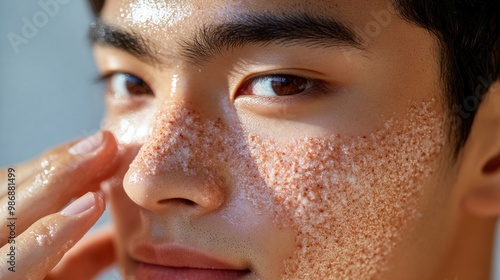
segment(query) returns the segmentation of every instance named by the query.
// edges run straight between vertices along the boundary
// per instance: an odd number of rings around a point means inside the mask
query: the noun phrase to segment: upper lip
[[[168,267],[185,268],[208,269],[233,270],[246,270],[246,268],[239,265],[233,264],[223,261],[216,257],[210,254],[182,244],[172,243],[151,245],[146,243],[139,243],[130,247],[130,254],[133,259],[137,261],[149,264],[164,266]]]

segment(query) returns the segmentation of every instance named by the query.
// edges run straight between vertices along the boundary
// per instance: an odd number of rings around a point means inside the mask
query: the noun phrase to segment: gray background
[[[19,45],[17,54],[7,36],[11,32],[22,36],[23,16],[32,22],[34,15],[44,22],[39,13],[47,14],[37,1],[21,0],[0,0],[0,167],[29,159],[49,148],[65,142],[76,137],[89,135],[98,130],[104,111],[102,100],[102,85],[98,85],[94,81],[98,74],[94,64],[90,46],[86,38],[86,32],[91,19],[90,12],[84,0],[59,0],[68,4],[59,4],[59,11],[48,16],[47,24],[40,27],[28,43]],[[120,279],[115,270],[110,270],[99,279]],[[110,219],[106,214],[98,223],[97,228]],[[500,267],[496,267],[496,279],[500,280]],[[51,0],[41,0],[46,3]]]

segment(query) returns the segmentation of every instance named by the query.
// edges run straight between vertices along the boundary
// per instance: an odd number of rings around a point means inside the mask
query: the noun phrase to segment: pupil
[[[272,89],[273,89],[278,96],[283,96],[297,94],[305,90],[306,88],[306,84],[307,84],[305,79],[296,77],[288,77],[284,76],[282,77],[275,77],[271,82]]]
[[[141,95],[148,94],[152,93],[149,91],[151,91],[148,85],[141,79],[137,77],[131,75],[127,75],[126,80],[126,87],[128,92],[133,95]]]

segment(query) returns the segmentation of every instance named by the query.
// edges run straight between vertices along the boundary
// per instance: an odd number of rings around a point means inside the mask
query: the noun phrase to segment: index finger
[[[18,185],[13,196],[15,205],[15,216],[20,218],[18,221],[17,230],[21,232],[38,219],[44,216],[59,210],[73,198],[79,196],[88,191],[94,191],[99,189],[100,182],[107,177],[111,176],[116,166],[117,146],[115,139],[110,132],[102,131],[98,143],[94,143],[98,148],[86,154],[72,154],[69,146],[64,146],[55,150],[51,153],[50,172],[41,171],[31,178],[31,181]],[[0,206],[5,211],[1,211],[0,218],[6,219],[11,213],[6,209],[11,201],[10,196],[0,198]],[[8,229],[4,228],[0,228],[0,236],[6,236]],[[88,138],[79,143],[87,144],[85,141],[93,142]]]

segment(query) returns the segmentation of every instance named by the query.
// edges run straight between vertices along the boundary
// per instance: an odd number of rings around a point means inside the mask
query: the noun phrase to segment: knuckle
[[[57,240],[56,236],[59,230],[58,225],[54,220],[50,219],[48,220],[43,220],[30,232],[30,236],[32,240],[36,241],[36,243],[40,246],[48,246],[52,244]]]
[[[77,165],[73,163],[66,157],[60,154],[48,154],[40,160],[40,170],[36,176],[35,181],[44,185],[51,183],[58,183],[63,176],[61,176],[76,169]]]

